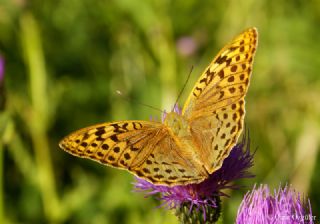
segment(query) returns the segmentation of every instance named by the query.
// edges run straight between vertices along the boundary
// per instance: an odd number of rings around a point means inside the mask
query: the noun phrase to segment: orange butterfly
[[[59,144],[61,148],[73,155],[91,159],[106,165],[124,169],[154,184],[174,186],[201,182],[221,167],[224,160],[229,154],[242,131],[245,112],[245,103],[244,98],[248,89],[253,61],[257,45],[258,37],[256,28],[250,28],[243,32],[223,48],[201,75],[190,94],[180,115],[174,111],[167,114],[163,122],[133,120],[99,124],[76,131],[63,139]]]

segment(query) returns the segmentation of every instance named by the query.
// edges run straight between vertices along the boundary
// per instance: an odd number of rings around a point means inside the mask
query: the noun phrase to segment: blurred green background
[[[0,0],[0,53],[6,60],[4,87],[1,102],[6,99],[5,106],[1,108],[0,123],[0,223],[165,223],[178,223],[174,215],[163,209],[154,209],[160,204],[153,198],[145,199],[142,194],[132,193],[133,176],[126,172],[104,167],[94,162],[73,157],[58,148],[58,141],[72,131],[93,124],[106,121],[133,119],[149,119],[150,114],[160,117],[160,113],[149,108],[140,106],[134,101],[127,102],[116,94],[116,90],[121,90],[125,96],[162,109],[170,110],[179,91],[182,87],[192,65],[196,66],[179,103],[183,103],[202,70],[208,65],[220,48],[235,36],[248,27],[254,26],[258,28],[260,36],[246,107],[246,124],[250,131],[253,149],[258,147],[253,170],[257,178],[241,181],[247,188],[229,192],[230,198],[224,198],[223,217],[226,223],[233,223],[242,197],[256,183],[267,183],[273,188],[288,183],[311,200],[314,215],[319,219],[320,203],[319,152],[320,138],[320,1],[284,0],[239,1],[155,0],[144,1],[132,0],[112,0],[108,1],[94,0]]]

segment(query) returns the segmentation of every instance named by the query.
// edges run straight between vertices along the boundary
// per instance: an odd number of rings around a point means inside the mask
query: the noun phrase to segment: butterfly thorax
[[[190,136],[189,125],[188,121],[181,115],[178,114],[174,112],[171,112],[166,115],[164,122],[165,125],[170,128],[170,129],[175,136],[182,137]]]
[[[163,123],[167,126],[170,133],[176,144],[180,150],[175,149],[178,154],[180,158],[183,158],[184,162],[188,164],[193,169],[198,169],[202,176],[207,176],[207,172],[202,165],[200,156],[196,150],[196,145],[194,144],[194,140],[191,133],[189,122],[185,117],[181,115],[174,112],[171,112],[166,115],[166,117]]]

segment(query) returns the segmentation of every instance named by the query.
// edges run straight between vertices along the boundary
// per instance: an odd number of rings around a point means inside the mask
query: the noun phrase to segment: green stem
[[[3,166],[4,162],[3,158],[4,152],[3,153],[4,148],[3,147],[3,143],[1,139],[0,146],[0,223],[5,223],[4,213],[3,198],[3,192],[4,194],[3,187]]]
[[[0,115],[0,223],[7,223],[5,209],[4,203],[5,205],[5,201],[4,194],[5,196],[4,187],[5,182],[4,179],[4,150],[5,150],[4,146],[8,144],[11,140],[13,131],[13,127],[9,114],[5,112],[1,112]]]
[[[44,210],[46,216],[48,220],[56,222],[59,218],[59,201],[56,193],[54,176],[48,140],[47,132],[49,116],[48,104],[49,100],[47,94],[47,89],[45,64],[41,44],[41,39],[36,21],[34,19],[31,14],[22,15],[21,23],[22,35],[22,44],[25,55],[25,61],[29,68],[30,88],[31,98],[32,102],[30,114],[31,115],[29,120],[27,120],[30,130],[35,154],[37,170],[37,178],[43,202]]]

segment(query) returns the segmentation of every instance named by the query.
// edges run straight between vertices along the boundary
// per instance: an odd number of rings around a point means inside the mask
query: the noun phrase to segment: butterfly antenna
[[[165,111],[163,111],[160,109],[147,104],[145,104],[141,102],[139,102],[133,99],[131,99],[123,95],[123,94],[120,90],[116,90],[116,93],[120,96],[125,100],[129,102],[133,102],[139,105],[147,107],[161,112],[161,113],[165,113]]]
[[[192,64],[190,71],[186,80],[183,86],[183,87],[180,91],[178,96],[175,102],[174,107],[177,105],[178,101],[180,98],[189,80],[192,72],[193,71],[193,67],[194,67]]]

